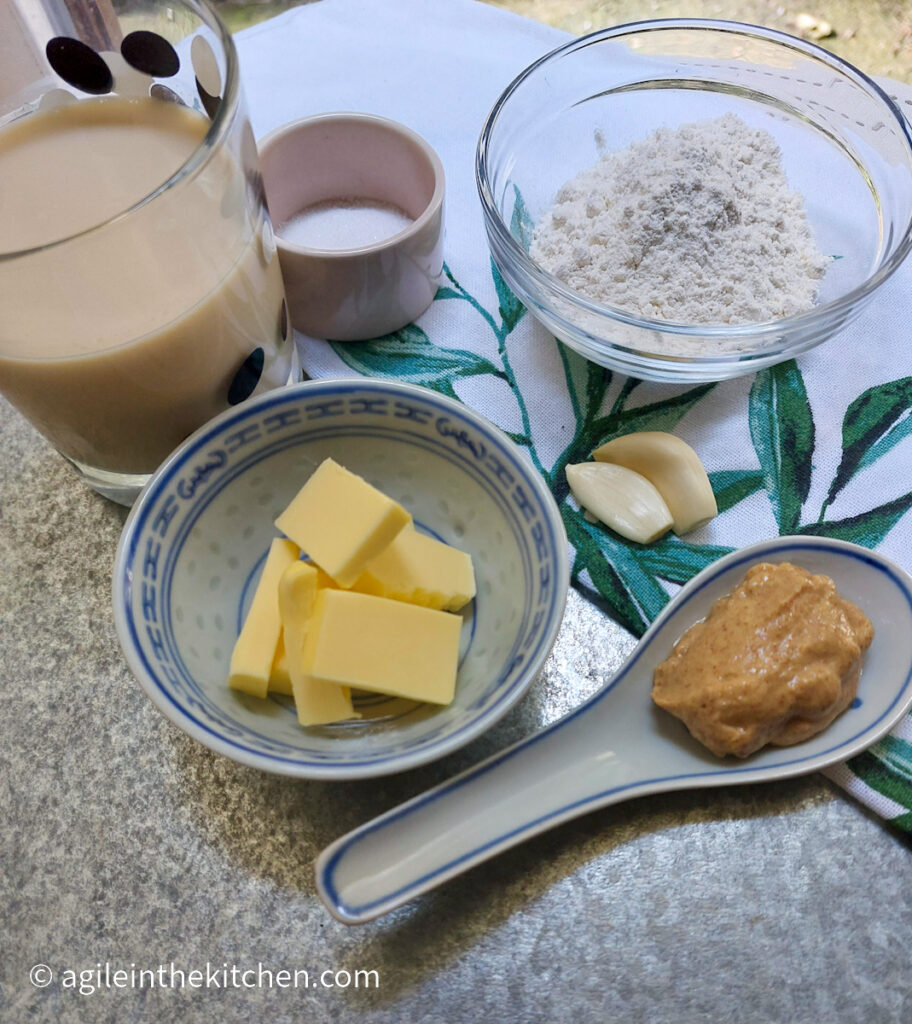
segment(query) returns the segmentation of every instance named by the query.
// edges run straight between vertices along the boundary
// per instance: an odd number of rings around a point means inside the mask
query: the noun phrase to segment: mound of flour
[[[705,324],[736,324],[771,320],[810,309],[828,262],[818,249],[808,224],[801,195],[789,188],[775,140],[767,132],[751,128],[735,115],[660,130],[623,150],[611,152],[562,187],[552,208],[535,228],[531,257],[570,287],[592,299],[642,315],[680,323]]]

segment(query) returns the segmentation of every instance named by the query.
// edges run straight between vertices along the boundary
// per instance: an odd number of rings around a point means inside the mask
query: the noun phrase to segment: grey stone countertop
[[[333,920],[316,896],[312,863],[334,837],[551,720],[594,690],[615,668],[633,643],[573,594],[565,625],[548,665],[525,702],[487,736],[435,765],[386,779],[344,784],[294,781],[258,773],[212,753],[171,726],[144,696],[121,655],[112,620],[109,579],[125,511],[93,494],[16,413],[0,400],[0,667],[4,697],[0,731],[0,935],[0,1022],[38,1022],[401,1022],[724,1022],[781,1024],[912,1021],[912,915],[909,843],[818,775],[770,785],[660,795],[592,813],[513,850],[377,922],[351,929]],[[155,986],[130,987],[130,970],[155,972]],[[53,972],[45,988],[29,982],[36,964]],[[298,987],[281,987],[281,970],[298,971]],[[210,987],[193,988],[189,971],[207,972]]]

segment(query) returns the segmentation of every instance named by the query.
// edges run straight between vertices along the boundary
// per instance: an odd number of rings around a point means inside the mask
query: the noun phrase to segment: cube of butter
[[[285,648],[284,631],[281,630],[270,675],[268,686],[269,693],[273,693],[288,696],[293,696],[292,685]],[[317,576],[317,588],[326,587],[336,588],[335,582],[318,567],[314,566]]]
[[[397,503],[359,477],[330,459],[325,459],[276,521],[276,526],[341,586],[349,587],[356,581],[367,562],[382,551],[411,520],[411,516]]]
[[[411,525],[402,530],[388,546],[368,563],[352,588],[358,592],[376,595],[442,610],[458,611],[475,596],[475,581],[472,561],[468,554],[433,538],[420,533]]]
[[[381,597],[342,590],[323,589],[318,592],[304,648],[304,663],[311,676],[333,683],[438,704],[449,704],[454,697],[462,617]]]
[[[259,697],[266,697],[281,628],[277,593],[279,579],[287,567],[298,560],[300,553],[296,544],[284,539],[275,539],[271,543],[267,558],[247,616],[233,650],[229,672],[229,686]]]
[[[349,688],[313,678],[303,661],[306,638],[313,625],[313,614],[318,587],[318,571],[313,565],[299,561],[286,569],[279,580],[278,597],[288,669],[299,722],[305,726],[324,724],[359,716],[354,712]]]

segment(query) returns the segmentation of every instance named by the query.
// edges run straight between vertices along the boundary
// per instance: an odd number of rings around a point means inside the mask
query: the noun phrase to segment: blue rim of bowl
[[[569,560],[566,533],[550,489],[523,457],[516,445],[498,428],[464,404],[417,385],[366,378],[338,378],[303,382],[260,395],[214,418],[190,436],[162,463],[142,490],[127,518],[116,551],[112,588],[115,629],[129,667],[155,707],[178,728],[212,750],[242,764],[285,776],[331,780],[366,778],[396,773],[436,760],[461,747],[491,727],[520,700],[539,673],[554,644],[561,624],[569,586]],[[133,637],[134,626],[132,584],[137,542],[147,524],[148,516],[165,487],[190,458],[227,427],[246,419],[252,411],[293,402],[299,397],[364,389],[402,398],[410,396],[439,407],[444,412],[462,418],[498,444],[521,478],[537,495],[556,561],[553,598],[550,602],[546,626],[514,684],[485,710],[443,739],[432,738],[404,754],[391,754],[387,760],[318,762],[291,759],[249,749],[225,737],[198,721],[163,688],[149,668]]]
[[[557,47],[536,60],[513,79],[497,100],[485,120],[476,148],[475,170],[476,182],[486,224],[528,277],[540,287],[587,313],[616,320],[629,326],[687,337],[720,338],[756,338],[765,334],[777,338],[784,331],[809,325],[830,315],[848,313],[854,305],[868,298],[878,286],[895,272],[912,249],[912,210],[907,221],[902,239],[888,259],[863,283],[840,297],[807,312],[771,321],[734,325],[696,325],[636,316],[621,308],[599,303],[568,287],[533,261],[518,243],[503,220],[495,202],[488,170],[490,138],[502,109],[524,82],[546,64],[569,53],[614,37],[678,28],[710,30],[748,36],[774,42],[816,59],[845,74],[880,100],[904,137],[912,158],[912,126],[886,92],[870,77],[850,63],[817,45],[776,30],[741,22],[698,18],[694,19],[660,19],[630,23],[591,33]],[[768,359],[779,351],[792,350],[793,346],[787,343],[745,352],[686,357],[685,363],[692,366],[743,363]],[[667,361],[657,355],[601,339],[596,339],[609,349],[634,355],[650,363],[663,364]]]

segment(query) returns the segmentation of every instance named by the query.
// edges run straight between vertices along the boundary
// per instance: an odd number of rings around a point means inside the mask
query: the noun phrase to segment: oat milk
[[[211,124],[187,107],[150,99],[106,98],[79,102],[24,118],[0,131],[0,390],[62,453],[85,466],[116,473],[148,473],[193,429],[228,407],[228,393],[240,368],[255,349],[263,349],[262,381],[275,386],[286,382],[290,368],[290,344],[282,342],[284,286],[256,204],[248,200],[240,158],[223,147],[214,149],[178,183],[151,195],[192,157]]]

